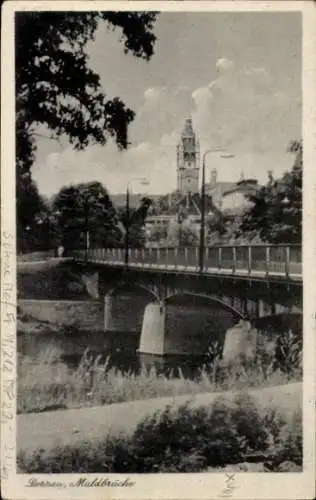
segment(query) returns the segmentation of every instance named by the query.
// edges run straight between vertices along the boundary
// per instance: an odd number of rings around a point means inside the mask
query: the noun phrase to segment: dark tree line
[[[254,195],[248,196],[253,205],[244,215],[240,225],[236,232],[237,234],[253,232],[257,233],[262,241],[272,243],[301,243],[302,235],[302,185],[303,163],[303,148],[302,141],[292,141],[289,146],[288,151],[294,154],[295,158],[293,166],[290,172],[286,172],[280,179],[276,179],[270,174],[268,183],[260,188],[258,192]]]
[[[109,137],[113,137],[121,150],[128,146],[128,127],[135,115],[134,111],[128,108],[119,96],[108,98],[101,84],[99,75],[89,68],[89,59],[85,49],[88,42],[94,39],[98,27],[102,22],[110,29],[120,32],[120,42],[125,52],[148,61],[153,56],[156,38],[153,31],[157,13],[152,12],[16,12],[15,22],[16,126],[16,183],[18,248],[23,250],[32,246],[42,246],[44,242],[44,232],[50,242],[55,238],[55,209],[45,202],[39,194],[36,185],[31,178],[31,168],[35,160],[38,126],[44,127],[47,139],[57,140],[62,136],[66,137],[76,150],[84,149],[90,144],[98,144],[105,145]],[[107,224],[108,217],[98,215],[106,218],[98,222]],[[72,228],[73,234],[77,235],[76,229]],[[74,205],[78,202],[78,197],[75,197]]]
[[[124,207],[115,207],[105,187],[100,182],[89,182],[76,184],[62,188],[48,203],[44,201],[35,189],[34,203],[38,199],[41,203],[37,208],[34,204],[32,196],[26,202],[36,210],[23,231],[19,230],[18,248],[21,252],[55,249],[60,245],[66,249],[74,249],[116,247],[124,247],[126,227],[129,226],[129,246],[134,247],[144,246],[145,238],[144,224],[151,201],[149,198],[143,198],[138,206],[130,209],[128,219]]]

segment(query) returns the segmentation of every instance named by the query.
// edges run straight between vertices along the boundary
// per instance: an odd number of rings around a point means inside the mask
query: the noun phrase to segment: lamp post
[[[126,202],[125,213],[126,211],[125,220],[125,260],[124,258],[125,266],[127,267],[129,263],[129,240],[130,218],[130,187],[132,183],[138,181],[143,185],[149,185],[149,181],[145,178],[135,178],[133,179],[127,183],[126,190]]]
[[[89,260],[88,259],[88,252],[90,244],[89,235],[89,211],[90,213],[89,204],[89,197],[85,196],[83,196],[83,205],[84,225],[84,239],[85,257],[85,261]]]
[[[210,149],[205,151],[203,155],[202,166],[202,173],[201,196],[201,215],[200,232],[199,255],[199,270],[201,274],[203,272],[204,264],[205,237],[205,176],[206,160],[206,156],[212,153],[222,153],[221,156],[223,158],[234,158],[234,154],[230,153],[224,149],[220,148],[216,148],[214,149]]]
[[[182,226],[184,219],[184,215],[181,209],[180,209],[178,213],[178,220],[177,218],[178,226],[178,230],[179,228],[178,235],[178,246],[181,247],[182,245]]]

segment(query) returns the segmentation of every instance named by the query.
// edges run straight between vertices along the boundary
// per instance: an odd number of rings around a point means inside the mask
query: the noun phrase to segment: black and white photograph
[[[27,487],[27,495],[60,495],[62,486],[76,490],[88,487],[101,496],[108,487],[113,498],[158,498],[160,487],[164,498],[198,498],[192,485],[215,481],[199,498],[255,498],[242,491],[249,473],[266,482],[256,498],[280,498],[288,477],[297,485],[283,497],[295,498],[306,484],[305,498],[313,498],[313,475],[303,476],[314,465],[313,434],[306,440],[304,414],[313,429],[314,334],[312,323],[315,291],[306,292],[306,271],[312,281],[315,265],[304,260],[313,253],[314,228],[305,229],[306,189],[316,180],[307,172],[315,168],[304,150],[313,127],[305,127],[303,96],[307,43],[303,35],[303,19],[316,17],[308,2],[292,2],[274,9],[273,2],[247,9],[247,1],[236,2],[207,2],[198,8],[190,2],[162,2],[121,2],[110,3],[66,2],[16,2],[12,16],[14,82],[4,95],[13,96],[12,117],[5,122],[13,134],[10,161],[4,160],[2,198],[2,360],[5,430],[15,436],[11,454],[2,447],[4,478],[12,474]],[[131,491],[148,474],[158,490]],[[183,492],[178,496],[173,482],[181,478]],[[306,370],[309,374],[312,394],[307,395]],[[313,189],[307,196],[314,210]],[[14,365],[16,384],[10,378]]]

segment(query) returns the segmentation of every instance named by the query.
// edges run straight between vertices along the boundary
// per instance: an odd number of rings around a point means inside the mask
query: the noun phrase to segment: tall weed
[[[103,362],[100,356],[93,356],[87,348],[77,368],[68,367],[65,363],[60,362],[60,352],[54,347],[48,348],[35,358],[20,355],[18,365],[18,413],[42,411],[53,409],[109,404],[119,402],[185,394],[231,390],[240,390],[253,387],[258,388],[285,384],[291,381],[301,380],[302,376],[301,344],[290,331],[288,336],[282,335],[276,340],[267,340],[263,334],[259,336],[256,357],[252,360],[241,360],[228,364],[222,362],[220,344],[215,344],[210,348],[208,360],[201,368],[197,378],[193,380],[184,377],[179,368],[177,379],[172,374],[166,375],[159,373],[155,367],[149,369],[143,366],[139,373],[124,373],[118,369],[111,367],[109,357]]]

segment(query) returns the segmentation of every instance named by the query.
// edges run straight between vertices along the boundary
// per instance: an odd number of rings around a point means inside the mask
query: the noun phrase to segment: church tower
[[[199,191],[199,179],[200,157],[200,149],[199,142],[193,129],[192,123],[192,119],[188,118],[185,123],[185,125],[181,135],[180,141],[177,147],[177,188],[180,193],[184,194],[191,193],[195,193]]]

